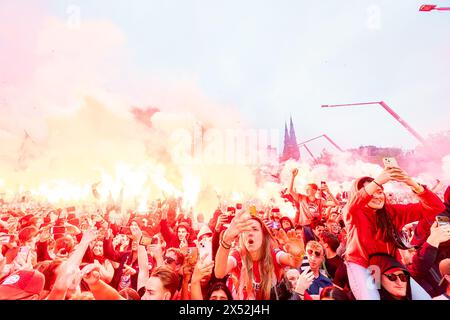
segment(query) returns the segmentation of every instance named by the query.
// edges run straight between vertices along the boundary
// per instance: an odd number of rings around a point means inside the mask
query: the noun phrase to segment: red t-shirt
[[[347,204],[347,209],[344,213],[344,219],[348,233],[347,237],[346,256],[347,261],[360,265],[366,268],[369,266],[369,258],[371,254],[378,253],[394,254],[396,248],[394,243],[387,243],[377,237],[377,231],[374,211],[365,207],[372,198],[363,187]],[[386,211],[390,216],[395,227],[400,230],[405,224],[425,218],[432,221],[437,214],[443,211],[445,207],[439,197],[426,188],[423,193],[418,196],[420,203],[402,205],[404,204],[386,204]]]

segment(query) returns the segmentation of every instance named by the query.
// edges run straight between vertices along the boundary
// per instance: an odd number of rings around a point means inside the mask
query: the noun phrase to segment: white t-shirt
[[[433,300],[450,300],[450,296],[446,294],[443,294],[439,296],[433,298]]]

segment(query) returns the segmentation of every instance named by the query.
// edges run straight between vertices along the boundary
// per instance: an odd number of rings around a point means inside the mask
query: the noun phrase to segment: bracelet
[[[381,188],[383,188],[383,186],[376,182],[376,180],[371,181],[373,182],[378,186]]]
[[[223,239],[224,233],[222,233],[220,238],[220,242],[219,242],[222,247],[227,250],[230,250],[231,248],[231,244],[227,244]]]

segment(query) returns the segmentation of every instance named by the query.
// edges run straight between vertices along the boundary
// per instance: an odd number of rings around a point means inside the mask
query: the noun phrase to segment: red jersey
[[[266,270],[260,270],[260,261],[253,261],[253,289],[255,293],[256,300],[262,300],[261,285],[261,271],[263,272]],[[277,281],[280,281],[281,271],[283,266],[279,263],[280,255],[285,252],[278,249],[272,249],[271,254],[274,267],[274,275]],[[232,272],[235,273],[238,278],[238,280],[241,273],[242,267],[242,259],[241,255],[239,251],[234,249],[229,256],[234,259],[235,262],[234,267]],[[243,298],[247,300],[247,295]]]

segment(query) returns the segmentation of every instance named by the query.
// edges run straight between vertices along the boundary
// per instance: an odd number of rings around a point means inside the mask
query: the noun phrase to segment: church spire
[[[290,140],[289,134],[287,126],[287,124],[285,121],[285,126],[284,143],[283,150],[280,161],[285,161],[289,159]]]
[[[290,158],[297,160],[301,159],[300,158],[300,154],[298,145],[297,141],[294,127],[292,119],[292,116],[290,116],[290,130],[289,134],[290,140],[289,146],[290,144],[290,150],[289,154]]]

